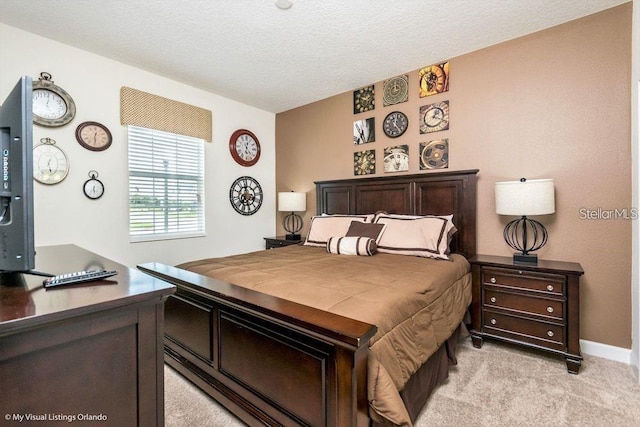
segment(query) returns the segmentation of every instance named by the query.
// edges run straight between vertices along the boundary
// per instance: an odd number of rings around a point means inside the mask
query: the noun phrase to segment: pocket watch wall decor
[[[420,97],[425,97],[448,91],[449,85],[449,62],[445,62],[443,63],[429,66],[424,68],[419,71],[420,93]]]
[[[383,122],[383,130],[386,135],[391,138],[395,138],[399,137],[404,134],[408,127],[408,120],[407,116],[403,113],[399,111],[395,111],[388,114],[385,118]]]
[[[409,157],[408,152],[409,148],[408,145],[398,145],[400,146],[389,147],[385,147],[384,152],[384,170],[386,173],[391,172],[409,171]]]
[[[41,143],[33,148],[33,169],[34,179],[43,184],[51,185],[59,183],[66,178],[69,170],[69,162],[67,157],[63,150],[56,146],[56,141],[48,137],[40,139]]]
[[[241,129],[234,132],[231,137],[229,143],[229,150],[234,160],[239,164],[246,167],[255,165],[260,158],[261,148],[258,138],[251,132],[245,129]]]
[[[33,122],[39,125],[50,127],[55,127],[62,126],[68,123],[75,117],[76,111],[76,106],[71,96],[62,88],[54,84],[51,74],[46,72],[42,72],[38,81],[33,83],[32,88],[32,98]]]
[[[234,210],[242,215],[251,215],[257,212],[261,205],[263,200],[263,193],[260,184],[254,178],[247,176],[242,176],[234,181],[229,192],[229,199]]]
[[[80,124],[76,129],[76,139],[80,145],[89,150],[94,151],[103,151],[109,148],[112,142],[112,137],[111,133],[107,127],[97,122],[88,121]]]
[[[405,102],[408,100],[408,75],[402,75],[386,80],[383,85],[383,106],[387,106]]]
[[[420,170],[448,168],[448,139],[429,141],[428,143],[422,142],[419,144],[420,156]]]
[[[376,173],[375,162],[375,150],[368,150],[354,153],[354,175],[363,175],[374,174]]]
[[[372,85],[353,91],[353,106],[354,114],[360,113],[368,111],[375,109],[375,94],[374,85]]]
[[[449,101],[443,101],[441,102],[423,106],[420,107],[420,133],[423,134],[449,129]]]
[[[88,174],[90,179],[85,182],[83,186],[83,191],[86,197],[93,200],[98,199],[104,194],[104,185],[101,181],[97,179],[98,175],[98,171],[92,170]]]

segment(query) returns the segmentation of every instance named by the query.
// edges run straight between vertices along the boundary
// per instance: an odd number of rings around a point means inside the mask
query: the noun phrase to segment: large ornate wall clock
[[[420,97],[424,97],[433,95],[447,91],[449,87],[449,62],[433,65],[424,68],[419,71],[420,91]]]
[[[263,200],[263,193],[260,185],[254,178],[247,176],[242,176],[234,181],[229,192],[229,199],[234,210],[242,215],[251,215],[257,212],[261,205]]]
[[[408,75],[402,75],[386,80],[383,85],[383,106],[387,106],[405,102],[408,100]]]
[[[441,102],[423,106],[420,107],[420,133],[423,134],[449,129],[449,101],[443,101]]]
[[[363,175],[374,174],[376,173],[375,162],[375,150],[368,150],[354,153],[354,175]]]
[[[32,83],[32,100],[33,122],[41,126],[54,127],[62,126],[68,123],[75,117],[76,111],[76,106],[71,96],[62,88],[54,84],[50,73],[42,72],[38,81]]]
[[[234,132],[231,137],[229,143],[229,150],[234,160],[239,164],[243,166],[253,166],[260,159],[261,149],[259,141],[255,134],[245,129],[241,129]]]
[[[374,85],[373,85],[356,90],[353,93],[353,106],[354,114],[356,114],[368,111],[375,109],[375,94]]]
[[[385,118],[383,122],[383,130],[386,135],[391,138],[395,138],[399,137],[404,134],[408,127],[408,120],[407,116],[403,113],[399,111],[395,111],[388,114]]]

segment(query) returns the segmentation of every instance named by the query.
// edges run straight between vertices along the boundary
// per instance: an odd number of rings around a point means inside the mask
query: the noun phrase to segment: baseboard
[[[631,354],[632,350],[600,343],[581,339],[580,341],[581,353],[624,363],[629,365],[631,362]]]

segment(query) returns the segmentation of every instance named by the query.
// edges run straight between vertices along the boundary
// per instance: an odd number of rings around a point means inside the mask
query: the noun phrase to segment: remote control
[[[68,285],[92,281],[103,279],[117,274],[117,271],[97,270],[90,271],[83,271],[63,274],[47,278],[42,282],[45,288]]]

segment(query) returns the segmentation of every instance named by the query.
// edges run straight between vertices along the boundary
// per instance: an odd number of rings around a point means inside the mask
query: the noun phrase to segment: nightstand
[[[264,238],[265,242],[265,248],[268,249],[278,248],[291,245],[300,244],[303,240],[288,240],[283,236],[277,236],[275,237]]]
[[[511,257],[476,255],[469,260],[472,267],[472,323],[471,336],[474,347],[481,348],[484,338],[491,338],[563,355],[566,361],[568,372],[578,374],[582,359],[579,341],[579,278],[585,273],[579,263],[539,260],[536,265],[514,263]]]

